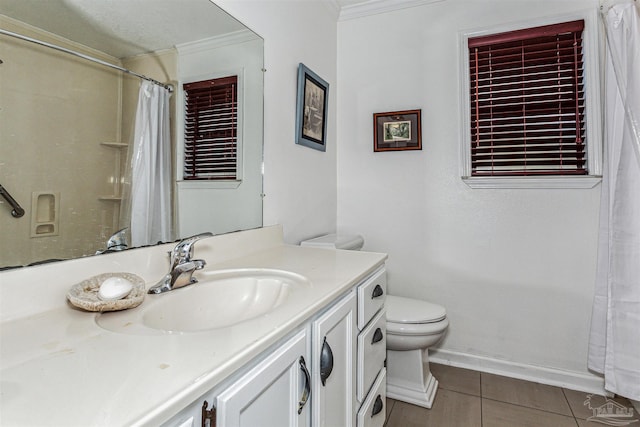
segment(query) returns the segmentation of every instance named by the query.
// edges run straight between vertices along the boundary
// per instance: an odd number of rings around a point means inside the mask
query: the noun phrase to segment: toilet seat
[[[446,310],[442,306],[424,301],[389,295],[388,295],[385,303],[387,311],[386,313],[387,321],[386,328],[388,334],[394,335],[417,336],[425,336],[441,334],[447,328],[449,323],[446,317]]]
[[[442,334],[447,328],[450,322],[446,318],[436,322],[416,324],[417,323],[396,323],[387,321],[386,326],[387,334],[390,335],[415,336],[428,336]]]
[[[440,321],[446,318],[446,312],[445,308],[439,305],[420,300],[413,299],[389,295],[388,294],[385,303],[387,311],[386,317],[388,323],[405,324],[426,324]]]
[[[311,239],[302,241],[299,245],[303,246],[328,248],[333,249],[354,250],[358,251],[364,246],[364,240],[362,236],[358,235],[345,235],[330,234]]]

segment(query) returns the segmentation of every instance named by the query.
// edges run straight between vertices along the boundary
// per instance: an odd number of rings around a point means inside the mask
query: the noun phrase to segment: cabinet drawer
[[[386,368],[383,368],[380,372],[369,394],[357,414],[357,427],[383,427],[386,416]]]
[[[386,271],[383,267],[371,277],[358,287],[358,329],[362,330],[383,305],[386,297],[387,289]]]
[[[386,310],[383,309],[358,336],[357,386],[357,398],[358,402],[362,402],[384,364],[386,357]]]

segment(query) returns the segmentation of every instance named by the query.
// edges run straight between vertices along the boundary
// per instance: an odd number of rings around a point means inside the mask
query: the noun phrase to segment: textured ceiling
[[[164,49],[191,41],[200,40],[245,29],[243,25],[208,0],[4,0],[0,0],[0,13],[119,58],[126,58],[142,53]]]

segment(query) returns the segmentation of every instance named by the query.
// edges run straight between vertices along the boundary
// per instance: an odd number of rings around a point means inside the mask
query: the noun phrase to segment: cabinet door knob
[[[325,386],[326,381],[330,375],[333,369],[334,359],[332,350],[326,339],[326,336],[325,336],[321,351],[320,360],[320,376],[322,385]]]
[[[376,397],[375,403],[374,403],[371,417],[375,416],[376,415],[382,411],[383,407],[383,402],[381,398],[381,394]]]
[[[383,338],[383,334],[381,330],[381,328],[377,328],[374,333],[373,336],[372,340],[372,344],[374,344],[382,340]]]
[[[303,356],[300,356],[299,363],[302,371],[305,377],[305,387],[302,395],[300,400],[298,404],[298,414],[302,414],[301,413],[304,407],[308,401],[311,391],[310,385],[311,381],[309,372],[306,366],[306,364]]]
[[[383,291],[382,287],[378,284],[379,285],[376,285],[372,293],[372,299],[375,298],[382,296],[384,292]]]

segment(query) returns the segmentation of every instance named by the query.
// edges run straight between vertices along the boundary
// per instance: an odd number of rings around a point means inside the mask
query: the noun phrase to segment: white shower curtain
[[[605,127],[605,145],[600,222],[599,246],[595,297],[593,306],[588,365],[594,371],[604,374],[606,390],[636,400],[640,400],[640,133],[640,25],[639,6],[632,0],[626,0],[602,12],[607,34]]]
[[[132,246],[138,246],[172,241],[171,167],[171,152],[169,122],[169,91],[160,86],[144,80],[140,87],[135,126],[133,150],[131,158],[131,189],[130,226]]]

